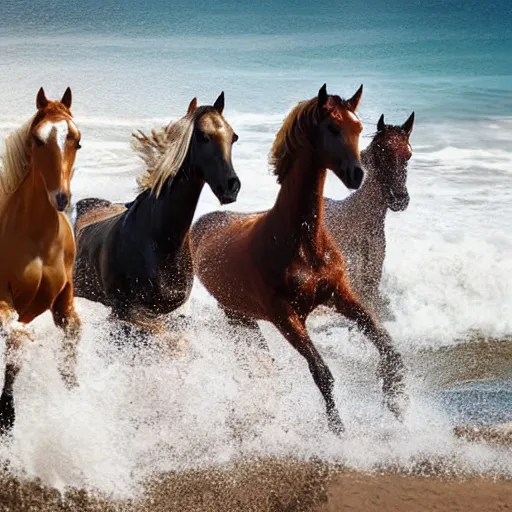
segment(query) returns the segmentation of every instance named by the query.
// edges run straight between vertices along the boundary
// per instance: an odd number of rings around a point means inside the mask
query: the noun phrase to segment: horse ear
[[[224,91],[222,91],[218,98],[216,100],[213,106],[219,113],[220,114],[222,114],[224,107],[225,102],[224,95]]]
[[[322,107],[327,103],[328,97],[326,86],[325,82],[322,87],[320,89],[318,93],[318,107]]]
[[[382,131],[385,129],[384,114],[381,114],[381,115],[378,121],[377,126],[377,131]]]
[[[413,111],[412,113],[408,119],[406,120],[402,126],[402,128],[407,134],[409,136],[411,135],[413,128],[415,115]]]
[[[198,98],[194,97],[189,104],[187,111],[187,115],[191,115],[197,108],[197,99]]]
[[[354,112],[355,112],[360,102],[362,96],[363,88],[363,84],[361,84],[361,85],[354,95],[347,101],[349,109]]]
[[[38,92],[36,100],[36,106],[38,110],[43,109],[47,107],[48,103],[43,87],[41,87]]]
[[[71,108],[72,100],[72,93],[70,87],[67,87],[67,88],[62,97],[60,101],[65,107],[69,109]]]

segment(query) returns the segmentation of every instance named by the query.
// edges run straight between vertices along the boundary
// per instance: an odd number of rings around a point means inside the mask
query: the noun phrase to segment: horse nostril
[[[238,178],[233,177],[228,179],[227,186],[229,192],[233,194],[239,191],[240,187],[240,182]]]
[[[58,192],[55,197],[56,205],[58,210],[60,211],[64,211],[67,206],[69,201],[68,196],[66,193],[62,192]]]

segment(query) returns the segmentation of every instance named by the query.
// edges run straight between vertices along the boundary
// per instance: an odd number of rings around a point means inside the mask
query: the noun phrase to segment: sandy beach
[[[512,506],[512,480],[490,476],[469,476],[463,477],[428,475],[430,468],[425,468],[425,474],[407,475],[387,472],[370,474],[349,471],[315,462],[307,462],[265,460],[235,465],[228,469],[194,471],[159,475],[148,483],[140,498],[133,500],[113,500],[97,496],[78,489],[69,489],[62,496],[57,490],[48,488],[35,481],[24,480],[5,475],[0,478],[0,511],[115,512],[123,511],[146,512],[233,512],[237,511],[264,512],[333,512],[344,511],[385,512],[421,512],[425,511],[462,512],[494,512],[510,510]]]

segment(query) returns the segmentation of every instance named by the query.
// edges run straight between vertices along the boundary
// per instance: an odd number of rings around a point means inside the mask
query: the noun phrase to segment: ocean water
[[[196,282],[190,302],[179,311],[186,318],[177,326],[187,346],[176,353],[156,342],[153,349],[116,351],[108,342],[105,307],[77,298],[77,306],[84,323],[78,370],[80,388],[68,393],[60,381],[56,367],[60,337],[46,314],[32,324],[38,343],[25,348],[23,367],[15,387],[18,415],[12,440],[0,445],[0,458],[8,460],[12,471],[38,477],[52,486],[76,485],[122,496],[132,495],[144,479],[162,471],[213,466],[255,456],[317,457],[365,471],[386,465],[410,468],[424,460],[442,460],[461,471],[512,473],[510,450],[455,439],[451,429],[457,424],[488,424],[512,420],[512,30],[512,6],[504,0],[489,5],[475,0],[420,2],[269,2],[123,2],[88,0],[79,3],[1,0],[0,25],[0,140],[34,114],[36,92],[42,84],[50,98],[58,98],[69,84],[73,91],[73,111],[83,136],[73,186],[73,201],[93,195],[121,202],[133,198],[141,163],[128,145],[132,129],[157,127],[185,113],[189,100],[196,95],[201,104],[211,104],[223,89],[226,95],[225,115],[241,138],[233,150],[233,162],[243,184],[237,203],[228,208],[248,212],[270,207],[279,188],[266,163],[271,142],[287,111],[298,101],[312,97],[325,81],[330,92],[349,97],[362,82],[365,88],[359,114],[364,123],[363,146],[369,142],[381,112],[389,123],[402,123],[413,110],[416,114],[408,181],[411,203],[406,212],[388,215],[386,230],[388,244],[382,288],[389,294],[397,319],[387,325],[409,368],[407,382],[412,402],[404,423],[398,425],[382,405],[375,373],[377,359],[373,346],[328,315],[317,315],[309,321],[310,332],[336,377],[336,398],[348,432],[341,440],[327,432],[321,399],[305,364],[270,324],[261,324],[278,366],[267,371],[256,354],[250,354],[252,374],[237,364],[227,325],[211,296]],[[221,207],[209,189],[205,188],[195,217]],[[329,175],[325,195],[341,198],[349,194],[338,180]]]

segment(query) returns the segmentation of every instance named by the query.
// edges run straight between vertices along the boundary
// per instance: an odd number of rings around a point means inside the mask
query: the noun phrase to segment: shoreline
[[[0,512],[14,512],[30,510],[41,512],[59,511],[66,512],[170,512],[228,512],[243,511],[266,512],[334,512],[345,511],[384,512],[417,512],[438,510],[445,512],[493,512],[508,510],[512,503],[512,478],[499,476],[452,476],[407,474],[391,471],[365,473],[339,468],[316,461],[307,462],[268,459],[235,463],[228,468],[197,470],[160,474],[147,482],[143,495],[133,500],[114,500],[79,489],[68,489],[63,496],[57,490],[44,486],[37,480],[19,479],[7,473],[0,474]]]

